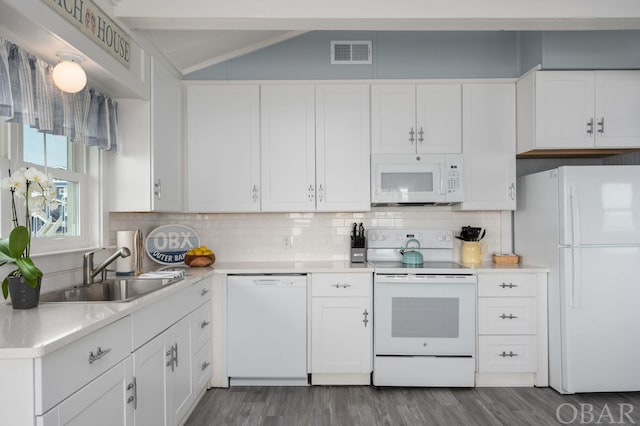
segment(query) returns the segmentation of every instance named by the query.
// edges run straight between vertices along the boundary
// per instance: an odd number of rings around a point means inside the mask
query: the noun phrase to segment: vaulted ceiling
[[[573,30],[640,29],[640,2],[633,0],[485,0],[450,0],[446,2],[439,0],[328,0],[314,2],[301,0],[153,0],[109,0],[113,8],[113,14],[130,28],[149,40],[184,74],[272,45],[313,30],[392,30],[399,31],[478,30]]]

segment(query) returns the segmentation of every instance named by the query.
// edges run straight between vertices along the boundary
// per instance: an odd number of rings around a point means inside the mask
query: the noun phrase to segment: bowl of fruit
[[[191,267],[203,267],[212,265],[215,261],[215,255],[212,250],[208,249],[205,245],[191,249],[185,253],[185,264]]]

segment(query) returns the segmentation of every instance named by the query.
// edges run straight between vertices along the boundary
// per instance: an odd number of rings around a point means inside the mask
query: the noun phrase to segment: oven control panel
[[[390,228],[369,228],[367,231],[367,238],[368,248],[394,248],[403,247],[409,239],[415,239],[419,241],[421,248],[453,248],[453,231],[448,230],[428,229]]]

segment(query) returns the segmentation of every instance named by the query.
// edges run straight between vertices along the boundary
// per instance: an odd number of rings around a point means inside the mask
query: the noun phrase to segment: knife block
[[[366,249],[364,248],[351,248],[350,259],[352,264],[353,263],[364,263],[366,260]]]

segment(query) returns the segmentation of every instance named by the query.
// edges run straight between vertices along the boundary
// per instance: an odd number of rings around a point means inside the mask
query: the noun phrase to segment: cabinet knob
[[[504,289],[505,288],[513,289],[512,288],[518,287],[518,285],[515,285],[511,283],[507,284],[503,282],[504,283],[498,285]]]
[[[421,143],[425,142],[424,141],[424,134],[423,127],[421,126],[419,131],[418,132],[419,138],[418,136],[418,141]]]
[[[365,309],[363,313],[363,319],[364,327],[366,328],[369,321],[368,318],[369,312]]]
[[[112,350],[108,348],[103,350],[100,346],[98,346],[95,355],[92,350],[91,352],[90,350],[89,359],[89,364],[91,364],[97,360],[107,355],[107,354]]]
[[[511,314],[507,315],[503,313],[499,318],[504,319],[502,320],[507,319],[511,320],[513,319],[517,319],[518,317]]]
[[[415,132],[413,127],[411,127],[410,130],[409,134],[410,136],[409,140],[412,145],[415,141],[415,137],[414,139]]]
[[[159,178],[154,184],[154,194],[160,201],[162,192],[161,191],[161,181]]]
[[[593,130],[594,120],[592,117],[586,124],[587,127],[586,132],[588,135],[592,135],[593,134]]]
[[[604,135],[605,131],[604,122],[604,117],[602,117],[600,121],[596,124],[599,126],[598,131],[598,132],[600,135]]]
[[[205,320],[206,321],[202,321],[201,326],[201,328],[205,328],[206,326],[210,324],[210,322],[209,322]]]
[[[253,185],[252,189],[251,190],[251,198],[254,203],[256,203],[258,200],[259,199],[258,194],[258,189],[256,185]]]

